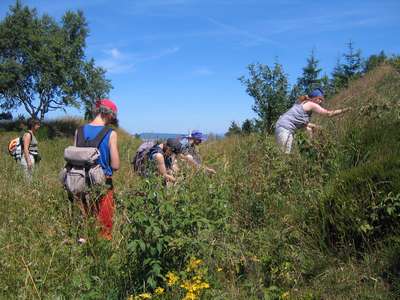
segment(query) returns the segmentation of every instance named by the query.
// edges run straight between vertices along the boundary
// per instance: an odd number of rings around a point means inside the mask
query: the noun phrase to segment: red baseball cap
[[[108,99],[101,99],[96,102],[96,108],[104,107],[110,110],[115,114],[117,114],[117,107],[115,103],[112,100]]]

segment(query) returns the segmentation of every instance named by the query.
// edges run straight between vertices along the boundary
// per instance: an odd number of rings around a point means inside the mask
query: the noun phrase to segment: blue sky
[[[256,62],[272,65],[277,59],[283,66],[292,84],[300,74],[313,48],[324,72],[330,73],[337,60],[346,48],[346,43],[351,39],[357,49],[361,49],[364,57],[382,50],[389,54],[400,54],[400,0],[313,1],[309,0],[144,0],[71,0],[67,1],[41,0],[26,0],[22,3],[37,8],[40,13],[47,12],[58,20],[66,10],[83,10],[89,24],[90,31],[86,52],[88,58],[93,57],[99,65],[107,69],[107,78],[111,79],[114,88],[110,96],[119,106],[120,125],[132,133],[149,132],[184,133],[194,128],[207,132],[224,133],[232,120],[239,122],[255,116],[251,109],[253,101],[238,80],[241,75],[246,75],[246,65]],[[11,0],[0,0],[0,17],[5,16],[8,7],[15,2]],[[69,115],[78,115],[79,111],[69,110]],[[49,116],[64,115],[60,111]]]

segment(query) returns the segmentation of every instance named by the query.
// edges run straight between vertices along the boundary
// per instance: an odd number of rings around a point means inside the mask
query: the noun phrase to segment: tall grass
[[[43,159],[30,185],[25,181],[18,166],[6,153],[6,142],[17,133],[7,132],[1,134],[0,219],[0,298],[11,299],[124,299],[145,297],[141,293],[151,293],[154,299],[183,299],[193,288],[197,289],[195,295],[204,299],[388,299],[400,296],[399,231],[400,211],[399,150],[399,74],[389,67],[384,66],[356,82],[329,103],[335,107],[352,104],[354,110],[337,120],[320,121],[324,128],[314,141],[299,133],[293,156],[279,153],[272,138],[259,136],[237,137],[206,143],[201,148],[204,161],[219,173],[211,177],[183,166],[179,183],[167,189],[158,178],[139,179],[132,171],[129,163],[140,142],[120,130],[119,137],[122,167],[114,178],[117,203],[113,240],[109,242],[98,239],[95,221],[83,221],[77,208],[69,202],[58,181],[58,173],[63,164],[62,149],[73,141],[71,137],[48,138],[45,129],[39,141]],[[89,242],[80,246],[75,240],[84,234]],[[171,284],[171,273],[178,278],[176,284]],[[198,267],[189,266],[200,259]],[[62,128],[74,127],[63,123]]]

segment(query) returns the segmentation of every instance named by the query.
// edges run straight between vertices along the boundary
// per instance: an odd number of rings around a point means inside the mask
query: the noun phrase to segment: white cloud
[[[109,73],[116,74],[126,73],[134,71],[134,62],[130,61],[129,57],[121,52],[118,48],[114,47],[111,47],[113,48],[103,50],[103,52],[107,56],[99,61],[99,65],[108,71]]]
[[[142,56],[142,58],[140,58],[140,61],[144,61],[157,60],[163,57],[177,53],[180,49],[179,47],[175,46],[175,47],[164,49],[160,51],[155,53]]]
[[[109,52],[111,55],[113,59],[120,59],[122,58],[122,54],[121,53],[117,48],[114,48],[109,51]]]
[[[127,73],[135,71],[135,66],[141,63],[160,59],[166,56],[172,55],[180,50],[180,48],[176,46],[170,48],[162,49],[154,53],[142,54],[123,52],[115,47],[111,47],[102,51],[106,56],[102,59],[99,60],[98,64],[105,69],[110,73],[114,74],[118,74]]]
[[[247,30],[242,29],[236,26],[230,25],[216,20],[212,18],[208,18],[209,21],[223,30],[223,33],[227,35],[238,36],[241,40],[241,45],[248,47],[257,46],[263,44],[269,44],[278,45],[278,43],[272,39],[264,35],[257,33],[251,32]]]
[[[192,73],[197,76],[208,76],[214,74],[214,73],[210,68],[203,66],[202,67],[198,67],[194,69]]]

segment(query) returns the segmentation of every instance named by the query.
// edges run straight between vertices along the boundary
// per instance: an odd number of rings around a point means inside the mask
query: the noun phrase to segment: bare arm
[[[114,131],[112,131],[110,137],[109,144],[110,150],[110,154],[111,166],[114,171],[117,171],[120,167],[120,160],[118,148],[117,137],[117,133]]]
[[[319,104],[309,101],[303,105],[304,110],[308,112],[311,111],[324,116],[331,117],[342,114],[343,113],[349,110],[349,108],[340,109],[334,110],[330,110],[322,108]]]
[[[186,161],[191,165],[195,167],[196,168],[200,169],[202,166],[195,161],[192,155],[188,154],[184,155],[180,155],[181,158]],[[213,169],[206,166],[203,166],[206,172],[213,174],[216,174],[216,171]]]
[[[76,146],[77,142],[77,130],[75,131],[74,140],[74,146]]]
[[[23,154],[26,162],[29,169],[32,168],[32,162],[30,158],[29,148],[31,141],[31,134],[27,133],[25,133],[23,137]]]
[[[174,173],[178,173],[180,169],[179,168],[176,157],[174,156],[172,159],[172,172]]]
[[[199,168],[200,168],[200,166],[194,159],[192,155],[188,154],[182,154],[181,153],[180,158],[184,160],[194,167]]]
[[[162,154],[158,153],[156,154],[155,155],[156,163],[159,174],[164,177],[167,181],[175,182],[176,180],[174,177],[174,176],[168,174],[165,164],[164,158]]]

